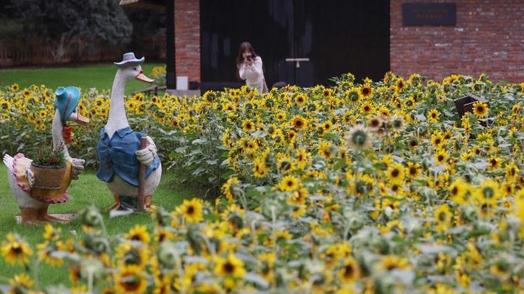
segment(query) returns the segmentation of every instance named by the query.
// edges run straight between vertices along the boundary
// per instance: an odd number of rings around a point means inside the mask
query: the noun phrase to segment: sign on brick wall
[[[456,26],[456,3],[402,3],[402,12],[403,26]]]

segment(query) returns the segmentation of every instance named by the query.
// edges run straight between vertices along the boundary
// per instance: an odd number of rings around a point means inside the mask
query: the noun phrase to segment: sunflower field
[[[7,263],[20,265],[20,274],[10,277],[7,292],[22,293],[45,290],[50,293],[442,293],[523,293],[524,286],[524,84],[493,83],[484,74],[477,78],[453,74],[440,81],[427,80],[415,73],[406,79],[388,72],[383,80],[356,82],[350,73],[336,78],[332,87],[319,86],[308,88],[289,86],[260,95],[246,88],[207,92],[200,97],[150,96],[135,94],[125,101],[132,128],[145,131],[154,138],[165,166],[182,174],[185,181],[200,180],[209,187],[209,195],[185,201],[173,211],[165,211],[159,202],[151,214],[151,221],[114,237],[107,235],[101,214],[94,208],[86,208],[79,217],[83,225],[83,237],[67,237],[60,227],[47,225],[40,244],[28,244],[21,235],[11,234],[0,244],[0,252]],[[53,91],[41,85],[23,89],[14,85],[0,91],[1,149],[10,152],[23,151],[50,141],[50,122],[53,115]],[[109,93],[91,90],[83,93],[78,111],[92,120],[90,126],[77,128],[70,150],[75,157],[85,158],[90,166],[96,167],[95,148],[99,130],[105,124],[109,106]],[[34,260],[70,272],[70,285],[39,290]],[[453,101],[470,93],[485,99],[474,103],[470,112],[459,117]]]

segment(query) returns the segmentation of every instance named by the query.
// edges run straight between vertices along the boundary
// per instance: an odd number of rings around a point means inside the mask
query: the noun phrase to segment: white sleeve
[[[246,69],[243,63],[241,65],[240,63],[239,70],[239,75],[240,79],[244,80],[246,79],[245,75],[246,71]]]
[[[263,74],[263,68],[262,70],[263,65],[261,57],[257,56],[254,63],[254,71],[258,74],[256,75],[262,76]]]

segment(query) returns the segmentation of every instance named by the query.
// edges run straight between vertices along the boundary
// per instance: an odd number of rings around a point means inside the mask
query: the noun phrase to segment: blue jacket
[[[115,173],[126,182],[131,185],[138,187],[139,183],[138,179],[139,163],[134,152],[139,149],[140,144],[140,140],[144,135],[138,132],[133,132],[129,126],[118,130],[114,134],[110,140],[103,127],[100,132],[100,139],[97,145],[97,157],[99,164],[99,168],[97,173],[97,177],[104,182],[111,182]],[[159,157],[157,155],[153,161],[146,169],[146,178],[155,170],[159,167],[160,163]]]

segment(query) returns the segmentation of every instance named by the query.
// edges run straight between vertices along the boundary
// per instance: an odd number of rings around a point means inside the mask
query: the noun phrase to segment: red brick
[[[457,3],[457,22],[456,27],[402,27],[402,17],[401,4],[407,2],[429,2],[424,0],[395,0],[390,2],[390,56],[391,70],[405,76],[415,72],[422,74],[433,79],[440,79],[451,73],[459,73],[473,75],[478,75],[485,72],[494,80],[506,80],[516,82],[524,81],[524,23],[521,18],[524,14],[524,0],[472,0],[450,1],[430,1],[434,2],[446,2]]]

